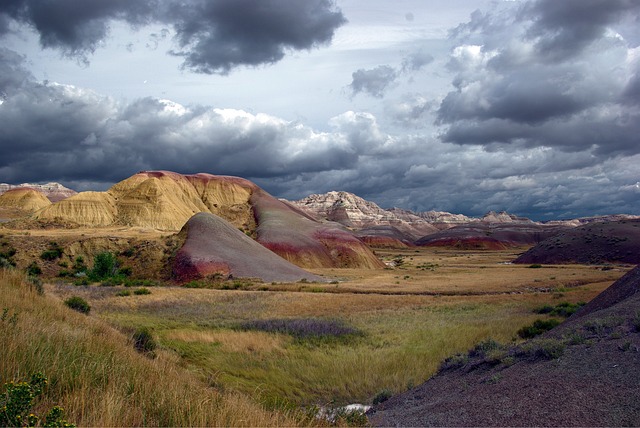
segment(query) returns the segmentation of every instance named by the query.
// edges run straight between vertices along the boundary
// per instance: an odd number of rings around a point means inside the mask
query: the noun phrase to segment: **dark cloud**
[[[374,126],[367,118],[345,115],[335,120],[336,133],[320,133],[299,124],[263,114],[254,115],[240,110],[220,109],[199,106],[185,107],[167,100],[144,98],[126,104],[73,86],[54,84],[44,85],[27,78],[20,91],[9,91],[0,104],[0,127],[4,130],[0,135],[0,177],[9,182],[64,179],[72,181],[109,182],[118,181],[140,169],[166,169],[184,172],[206,171],[248,177],[266,177],[298,173],[346,169],[357,163],[360,154],[370,142],[368,129]],[[12,58],[17,65],[20,58]],[[356,136],[359,128],[363,136]]]
[[[110,22],[123,21],[135,27],[151,23],[160,23],[173,27],[180,48],[172,53],[184,57],[184,67],[197,72],[225,74],[237,66],[244,65],[254,66],[273,63],[282,59],[288,50],[310,49],[330,42],[336,29],[345,23],[346,19],[331,0],[310,0],[306,1],[288,0],[135,0],[59,0],[54,2],[46,0],[4,0],[0,12],[0,34],[8,32],[11,21],[30,26],[39,33],[42,47],[60,49],[64,54],[85,60],[108,36]]]
[[[171,16],[175,16],[175,29],[182,50],[174,53],[185,58],[185,67],[201,72],[225,74],[237,65],[257,65],[277,62],[284,57],[286,50],[291,49],[297,50],[308,49],[330,42],[336,29],[347,21],[330,0],[310,0],[306,1],[292,0],[195,0],[190,3],[175,5],[171,8]]]
[[[384,93],[395,80],[398,76],[398,72],[392,67],[385,65],[381,65],[370,70],[360,69],[352,73],[352,83],[348,86],[351,88],[353,95],[360,93],[366,93],[375,97],[382,97]]]
[[[640,130],[640,110],[627,107],[636,103],[637,84],[633,68],[629,64],[631,46],[615,32],[630,25],[624,14],[640,11],[640,4],[630,1],[551,2],[546,1],[526,2],[524,6],[510,6],[487,13],[474,13],[470,22],[457,28],[451,39],[457,46],[453,49],[448,67],[454,74],[452,82],[456,89],[445,96],[438,110],[438,124],[445,125],[442,136],[444,141],[464,145],[480,145],[491,151],[521,148],[552,147],[574,153],[584,151],[600,158],[640,153],[636,136]],[[548,56],[563,53],[563,61],[551,62]]]
[[[34,78],[29,71],[24,67],[25,58],[17,53],[6,48],[0,47],[0,99],[6,98],[10,94],[19,89],[24,85],[22,84],[29,81]]]
[[[131,24],[137,25],[149,22],[156,7],[154,0],[137,1],[123,0],[93,0],[89,1],[75,0],[59,0],[55,1],[39,0],[11,0],[0,14],[4,20],[11,19],[31,26],[39,33],[41,45],[46,48],[53,48],[60,49],[65,55],[74,56],[83,56],[94,51],[102,40],[107,36],[109,28],[109,20],[123,20]]]
[[[10,91],[0,105],[0,153],[0,177],[6,182],[58,181],[80,190],[102,189],[143,169],[167,169],[185,173],[204,172],[242,176],[253,180],[275,195],[295,199],[314,193],[338,189],[350,191],[388,207],[397,206],[419,210],[435,209],[479,215],[490,209],[503,209],[535,218],[573,217],[587,214],[640,211],[636,187],[640,170],[640,155],[600,159],[595,151],[570,153],[550,147],[531,146],[512,151],[492,150],[475,145],[455,145],[418,135],[392,135],[382,129],[376,117],[369,113],[346,112],[329,120],[330,132],[320,132],[298,123],[263,114],[201,106],[186,107],[167,100],[149,98],[120,102],[74,86],[37,83],[21,69],[22,57],[2,50],[5,64],[19,77],[20,90]],[[576,141],[587,137],[595,128],[578,130],[582,122],[576,122],[573,129]],[[547,131],[550,138],[562,129]],[[529,130],[534,139],[538,130]]]
[[[623,16],[632,14],[636,16],[640,16],[640,3],[635,0],[561,0],[539,0],[527,4],[521,13],[522,19],[532,19],[533,23],[529,28],[526,35],[530,38],[535,40],[535,47],[541,55],[552,61],[559,61],[579,55],[589,45],[604,35],[609,25],[614,24]]]

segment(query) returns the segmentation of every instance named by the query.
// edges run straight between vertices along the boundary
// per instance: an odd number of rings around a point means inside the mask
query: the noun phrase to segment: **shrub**
[[[551,329],[560,324],[559,320],[553,319],[547,320],[536,320],[532,325],[521,328],[517,333],[521,338],[525,339],[529,339],[539,335]]]
[[[98,254],[95,258],[94,262],[94,266],[90,273],[90,275],[93,279],[98,280],[106,279],[115,275],[117,271],[117,261],[115,256],[110,252],[103,252]]]
[[[464,353],[459,353],[447,358],[441,363],[440,367],[440,371],[445,371],[458,369],[463,367],[468,364],[469,360],[468,354]]]
[[[27,267],[27,274],[31,276],[36,276],[42,274],[42,270],[41,269],[35,261],[31,261],[33,262]]]
[[[527,357],[533,360],[546,359],[548,360],[560,358],[563,354],[565,349],[565,345],[562,341],[555,339],[539,339],[537,340],[533,340],[523,345],[518,352],[518,355]]]
[[[17,266],[12,256],[16,255],[17,250],[8,244],[8,243],[4,241],[0,243],[0,247],[3,250],[0,250],[0,267],[8,268]]]
[[[86,314],[90,313],[90,305],[82,298],[78,296],[73,296],[68,299],[64,302],[68,307],[79,312]]]
[[[63,249],[55,242],[50,242],[49,245],[49,249],[42,252],[40,256],[40,258],[47,261],[51,261],[55,260],[59,258],[63,255]]]
[[[134,294],[137,295],[146,295],[151,294],[151,291],[148,289],[144,287],[142,287],[135,290],[134,289]]]
[[[139,328],[132,334],[133,344],[137,351],[143,353],[152,353],[156,349],[157,345],[149,329],[147,328]]]
[[[383,389],[383,390],[376,394],[374,398],[373,399],[372,404],[375,405],[379,404],[388,400],[392,395],[391,391],[387,389]]]
[[[118,273],[123,276],[127,277],[131,276],[133,272],[131,267],[123,267],[118,270]]]
[[[36,426],[41,424],[41,418],[30,412],[36,398],[42,394],[47,384],[47,378],[40,372],[33,374],[29,382],[10,382],[5,384],[5,390],[4,394],[0,396],[0,426],[12,427],[31,426]],[[54,406],[45,416],[42,426],[49,427],[71,427],[76,426],[64,420],[64,410],[58,406]]]
[[[637,311],[635,318],[632,319],[632,326],[636,332],[640,332],[640,310],[638,313]]]
[[[527,267],[529,268],[542,268],[542,265],[540,264],[532,264]]]
[[[573,303],[566,302],[562,302],[554,306],[549,305],[545,305],[541,307],[534,310],[534,312],[541,314],[547,314],[551,316],[559,316],[567,318],[579,310],[583,306],[587,303],[583,302]]]
[[[38,295],[44,295],[44,286],[42,280],[39,278],[34,276],[30,276],[27,278],[29,283],[33,286]]]
[[[485,357],[493,351],[500,350],[504,348],[501,344],[490,338],[479,343],[473,349],[469,351],[469,357]]]
[[[130,296],[131,294],[132,293],[128,290],[121,290],[116,293],[116,296],[123,297]]]
[[[74,261],[73,268],[74,273],[85,272],[88,270],[83,257],[78,255]]]

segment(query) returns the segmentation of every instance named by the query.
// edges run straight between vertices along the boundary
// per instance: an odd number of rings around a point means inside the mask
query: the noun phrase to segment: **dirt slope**
[[[579,263],[583,264],[622,263],[640,264],[640,219],[601,223],[592,223],[576,228],[567,230],[541,242],[519,257],[513,262],[528,264],[532,263],[549,264]]]
[[[327,282],[322,277],[312,274],[285,260],[247,236],[222,218],[210,213],[198,213],[189,220],[181,232],[184,239],[184,244],[178,252],[173,263],[173,270],[174,276],[178,281],[183,282],[216,274],[224,276],[258,278],[264,281],[293,282],[302,280]]]
[[[640,268],[636,267],[567,321],[544,335],[513,348],[501,350],[476,348],[463,358],[452,359],[431,379],[417,388],[391,398],[369,412],[370,421],[377,426],[640,426],[640,316],[637,311],[640,306]]]

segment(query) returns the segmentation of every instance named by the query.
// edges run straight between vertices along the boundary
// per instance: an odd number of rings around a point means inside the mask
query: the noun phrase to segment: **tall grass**
[[[426,380],[437,370],[441,361],[452,354],[465,351],[488,337],[506,343],[516,336],[518,328],[531,323],[537,317],[531,310],[539,297],[526,295],[438,297],[421,296],[341,295],[310,293],[251,292],[172,289],[158,289],[134,306],[130,306],[131,301],[111,297],[96,301],[96,314],[124,328],[141,325],[154,329],[162,346],[175,351],[186,366],[214,384],[249,394],[267,403],[289,402],[298,405],[368,403],[381,391],[401,392]],[[243,325],[274,325],[273,320],[285,320],[295,323],[303,319],[309,320],[312,327],[319,320],[338,320],[363,334],[348,335],[339,340],[315,340],[299,339],[294,332],[285,330],[272,332],[236,329]],[[98,289],[85,289],[87,299]]]
[[[295,421],[283,414],[265,410],[249,398],[238,393],[221,392],[206,385],[176,364],[178,358],[165,351],[159,351],[153,360],[135,351],[129,338],[98,319],[74,312],[52,297],[38,295],[22,274],[14,270],[0,269],[0,312],[6,309],[7,315],[0,325],[0,347],[2,354],[0,361],[0,383],[29,378],[31,374],[41,370],[50,381],[43,398],[37,403],[36,412],[58,404],[66,410],[66,419],[81,426],[256,426],[293,425]]]

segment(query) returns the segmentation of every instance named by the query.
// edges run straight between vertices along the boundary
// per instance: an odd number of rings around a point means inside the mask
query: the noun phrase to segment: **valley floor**
[[[142,327],[150,328],[162,349],[173,354],[177,363],[191,371],[212,387],[245,393],[272,409],[306,406],[335,406],[358,402],[368,404],[381,395],[399,393],[419,384],[433,375],[444,358],[467,349],[488,338],[504,343],[517,340],[517,330],[546,315],[534,314],[533,309],[546,304],[588,301],[626,272],[628,267],[567,265],[542,267],[508,264],[521,251],[481,251],[477,252],[422,248],[406,250],[377,250],[377,255],[387,262],[388,268],[379,270],[327,269],[313,271],[332,280],[329,284],[311,283],[271,284],[242,281],[216,288],[149,287],[150,294],[122,293],[126,287],[75,286],[60,282],[47,284],[46,292],[63,299],[75,295],[85,298],[92,305],[92,314],[126,332]],[[296,335],[290,331],[270,332],[248,326],[261,322],[271,325],[282,319],[334,323],[350,328],[355,334],[316,337]]]

